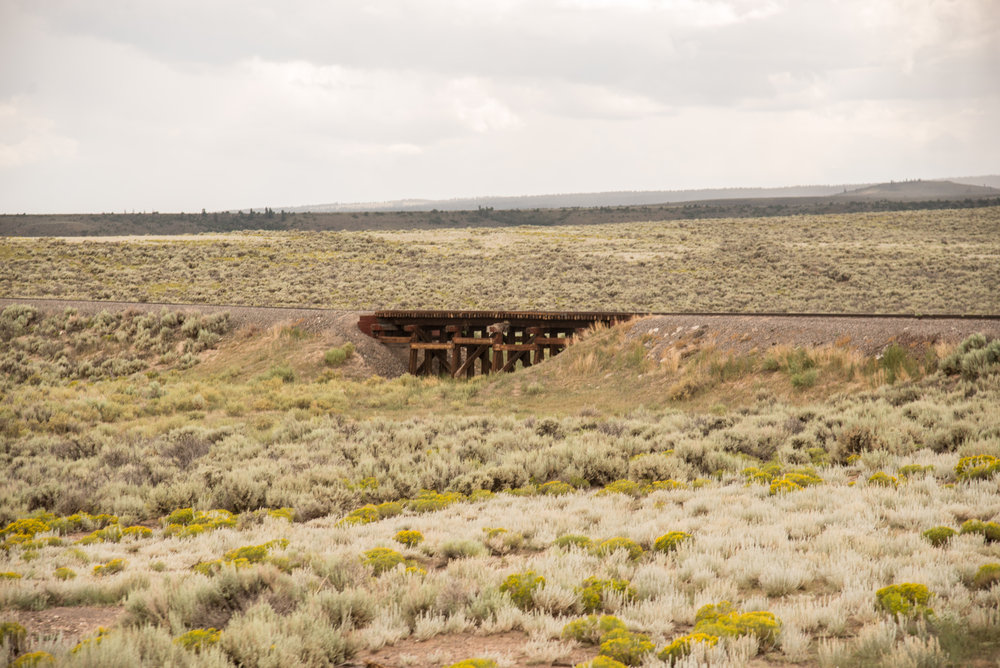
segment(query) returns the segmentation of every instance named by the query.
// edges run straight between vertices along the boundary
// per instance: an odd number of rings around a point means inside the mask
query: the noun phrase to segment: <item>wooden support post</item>
[[[418,362],[418,350],[412,347],[412,343],[409,352],[409,373],[412,375],[417,375],[418,371],[417,360]]]
[[[504,351],[497,347],[503,344],[503,335],[500,333],[496,333],[492,335],[493,343],[493,362],[491,371],[495,373],[500,371],[504,364]]]

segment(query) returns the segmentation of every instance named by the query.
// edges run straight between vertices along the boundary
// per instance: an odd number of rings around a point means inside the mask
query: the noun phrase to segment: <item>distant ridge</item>
[[[839,198],[852,199],[884,199],[898,201],[975,198],[1000,196],[1000,189],[990,187],[957,183],[950,181],[932,181],[916,180],[912,181],[882,183],[851,190],[835,196]]]
[[[474,211],[480,209],[511,210],[640,206],[689,202],[794,198],[852,197],[856,199],[883,199],[900,201],[994,197],[1000,195],[1000,183],[1000,176],[957,177],[954,181],[949,179],[904,181],[899,182],[832,185],[819,185],[766,188],[731,188],[554,194],[527,196],[489,196],[440,200],[415,199],[360,203],[331,203],[280,208],[292,212],[335,213],[346,212],[383,212]]]

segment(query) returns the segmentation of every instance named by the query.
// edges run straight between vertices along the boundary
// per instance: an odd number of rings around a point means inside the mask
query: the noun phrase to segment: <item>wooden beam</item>
[[[450,342],[414,342],[410,343],[411,349],[440,351],[443,350],[450,350],[454,348],[454,344]]]
[[[570,343],[570,339],[567,337],[537,337],[534,341],[535,344],[539,346],[565,347]]]
[[[537,348],[536,344],[532,343],[526,343],[522,344],[497,344],[493,345],[493,350],[497,351],[522,352],[535,351]]]
[[[452,372],[455,378],[464,373],[471,376],[470,372],[474,373],[475,365],[476,361],[482,358],[485,353],[488,359],[488,353],[491,348],[487,345],[482,345],[474,349],[470,348],[467,352],[466,360]],[[456,347],[457,352],[460,348]]]
[[[386,344],[408,344],[413,340],[411,336],[389,336],[379,335],[375,338],[380,342]]]
[[[526,367],[531,365],[530,361],[527,357],[528,350],[521,350],[519,351],[511,351],[507,361],[499,370],[501,372],[510,372],[514,370],[516,363],[520,360],[524,362]]]

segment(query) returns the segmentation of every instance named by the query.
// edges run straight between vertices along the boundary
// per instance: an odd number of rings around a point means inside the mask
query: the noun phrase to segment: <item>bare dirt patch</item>
[[[47,637],[62,636],[64,640],[76,642],[83,638],[96,632],[100,627],[109,627],[115,624],[124,612],[123,607],[82,607],[55,607],[37,611],[21,611],[13,613],[14,619],[24,627],[30,636]]]

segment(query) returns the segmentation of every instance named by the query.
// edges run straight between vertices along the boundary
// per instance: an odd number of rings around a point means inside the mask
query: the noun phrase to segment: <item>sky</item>
[[[608,191],[858,183],[1000,173],[1000,0],[9,0],[0,0],[0,213],[55,213],[216,210],[262,206]]]

